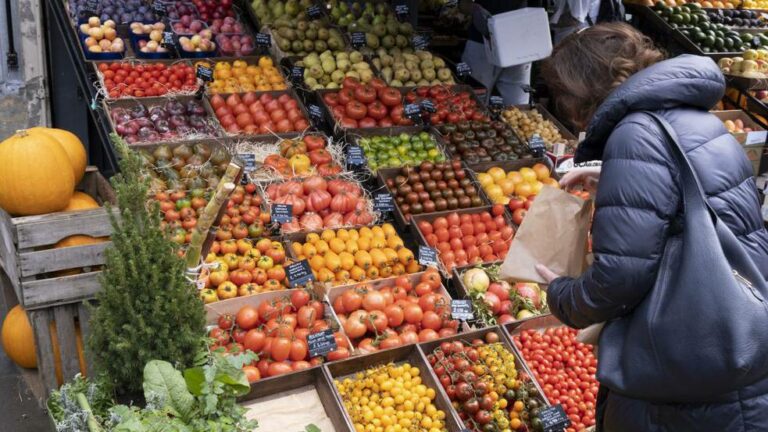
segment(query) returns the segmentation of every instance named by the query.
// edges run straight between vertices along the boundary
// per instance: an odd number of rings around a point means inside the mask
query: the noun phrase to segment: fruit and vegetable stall
[[[119,168],[87,166],[87,150],[75,135],[62,129],[35,127],[0,141],[0,286],[3,303],[2,344],[61,430],[152,430],[162,423],[173,430],[272,431],[586,431],[594,427],[597,389],[595,351],[548,312],[545,285],[503,276],[502,264],[527,213],[545,188],[559,188],[560,165],[571,157],[579,139],[541,103],[506,107],[481,86],[446,46],[461,38],[470,20],[451,1],[419,2],[419,10],[379,1],[364,2],[292,0],[66,0],[52,6],[79,69],[78,84],[91,99],[94,122]],[[765,147],[768,85],[768,46],[762,15],[718,5],[636,5],[638,19],[665,38],[717,58],[733,89],[717,114],[753,158],[757,176]],[[587,201],[589,191],[568,190]]]

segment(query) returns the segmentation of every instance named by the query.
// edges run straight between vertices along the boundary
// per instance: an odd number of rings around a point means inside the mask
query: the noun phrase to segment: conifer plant
[[[145,365],[151,360],[166,360],[181,369],[192,366],[203,340],[205,322],[203,305],[196,293],[196,287],[185,275],[186,265],[178,253],[178,246],[165,237],[160,227],[160,212],[157,203],[147,204],[149,180],[142,172],[142,161],[138,154],[128,149],[123,140],[113,134],[112,139],[121,156],[120,173],[113,177],[112,182],[116,195],[119,217],[115,217],[108,208],[113,229],[112,244],[106,251],[106,261],[100,280],[103,289],[96,295],[96,304],[92,310],[90,348],[97,371],[107,376],[117,392],[125,394],[136,393],[141,390],[141,378]]]

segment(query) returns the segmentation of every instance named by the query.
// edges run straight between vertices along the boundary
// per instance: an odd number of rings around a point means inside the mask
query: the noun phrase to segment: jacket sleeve
[[[547,292],[550,310],[558,318],[571,327],[582,328],[619,317],[631,311],[654,285],[659,262],[665,246],[669,222],[676,213],[680,198],[676,170],[670,160],[671,155],[661,133],[645,114],[632,114],[622,121],[612,133],[606,145],[596,199],[592,229],[594,263],[578,278],[562,277],[555,280],[549,285]]]

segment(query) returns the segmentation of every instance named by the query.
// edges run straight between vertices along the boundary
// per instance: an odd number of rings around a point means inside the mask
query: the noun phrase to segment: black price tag
[[[408,17],[409,13],[409,9],[407,5],[405,4],[399,4],[395,6],[395,11],[397,18],[401,21],[405,21]]]
[[[389,192],[379,192],[374,195],[374,200],[373,205],[374,211],[382,212],[391,212],[395,210],[395,208],[392,196]]]
[[[198,65],[196,71],[196,77],[204,81],[205,82],[212,82],[213,80],[213,70],[206,66],[200,65]]]
[[[244,165],[244,170],[246,174],[251,172],[255,170],[257,166],[255,154],[249,153],[240,153],[236,156],[243,161]]]
[[[407,104],[404,108],[404,115],[409,119],[415,123],[422,122],[421,113],[421,106],[418,104]]]
[[[272,44],[271,39],[271,35],[267,33],[256,33],[255,38],[255,42],[257,46],[269,48]]]
[[[492,109],[499,109],[499,110],[504,108],[504,102],[502,97],[500,96],[491,96],[489,102],[489,107]]]
[[[99,6],[99,0],[87,0],[83,6],[80,10],[80,16],[85,17],[98,16]]]
[[[356,49],[363,48],[366,44],[366,36],[364,32],[351,32],[350,37],[351,45]]]
[[[535,155],[540,154],[538,155],[543,155],[544,151],[546,150],[546,146],[544,141],[539,134],[534,134],[528,141],[528,146],[531,152]]]
[[[420,106],[422,110],[428,112],[428,113],[432,113],[436,112],[436,109],[432,100],[428,99],[425,99],[420,102]]]
[[[411,42],[413,48],[418,49],[426,49],[429,44],[429,38],[427,35],[423,34],[417,34],[412,37]]]
[[[304,67],[296,65],[292,67],[291,72],[291,77],[290,75],[291,80],[295,83],[301,83],[303,82],[304,74]]]
[[[167,8],[166,4],[159,1],[155,1],[153,4],[153,9],[155,14],[159,17],[163,17],[167,15]]]
[[[312,5],[308,7],[307,7],[306,11],[307,17],[311,20],[316,20],[321,18],[322,16],[322,11],[319,5]]]
[[[289,222],[293,219],[292,210],[292,205],[288,204],[283,204],[273,203],[271,206],[271,221],[279,223],[285,223]]]
[[[465,62],[461,62],[456,64],[456,74],[460,77],[465,77],[471,75],[472,71],[470,66]]]
[[[310,267],[309,263],[306,259],[291,264],[285,267],[286,277],[291,287],[302,286],[315,279],[314,275]]]
[[[541,420],[544,432],[550,432],[561,431],[570,426],[571,423],[561,405],[558,404],[553,406],[548,407],[541,410],[538,417]]]
[[[357,166],[361,166],[365,165],[366,161],[362,148],[359,146],[353,145],[348,147],[346,153],[347,161],[347,165]]]
[[[422,265],[429,266],[438,267],[437,253],[436,250],[427,246],[419,245],[419,263]]]
[[[322,121],[323,117],[322,109],[317,105],[315,104],[309,104],[308,107],[308,112],[311,118],[317,121],[317,122]]]
[[[473,320],[474,316],[472,304],[471,300],[467,299],[456,299],[451,301],[451,311],[452,319],[466,321]]]
[[[332,329],[325,329],[325,330],[307,335],[307,342],[310,358],[320,356],[324,356],[327,354],[336,350],[337,346],[334,334]]]
[[[169,48],[175,47],[174,34],[173,32],[169,31],[164,31],[163,33],[163,37],[161,45],[164,47]]]

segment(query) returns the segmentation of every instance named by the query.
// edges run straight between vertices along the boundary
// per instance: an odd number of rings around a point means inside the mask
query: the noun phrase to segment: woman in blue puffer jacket
[[[682,203],[678,167],[661,130],[645,111],[654,111],[670,124],[700,180],[710,206],[737,237],[764,277],[768,280],[768,234],[761,219],[759,199],[751,165],[743,151],[718,118],[707,112],[724,96],[724,77],[712,59],[686,55],[666,60],[641,33],[624,24],[603,24],[570,36],[559,45],[544,66],[544,75],[560,113],[588,132],[576,153],[576,161],[603,160],[596,198],[593,231],[594,262],[580,278],[558,277],[539,265],[539,270],[550,282],[547,301],[553,314],[569,326],[580,328],[628,316],[654,286],[664,246],[670,235],[670,226]],[[598,430],[613,432],[768,431],[768,364],[752,366],[766,370],[763,378],[741,389],[703,403],[660,403],[633,398],[618,390],[602,385],[598,402]],[[597,375],[602,382],[612,382],[608,364],[615,368],[630,367],[636,359],[601,359]],[[709,349],[692,341],[680,341],[690,347],[690,368],[696,368],[697,349]],[[690,326],[707,316],[689,316]]]

